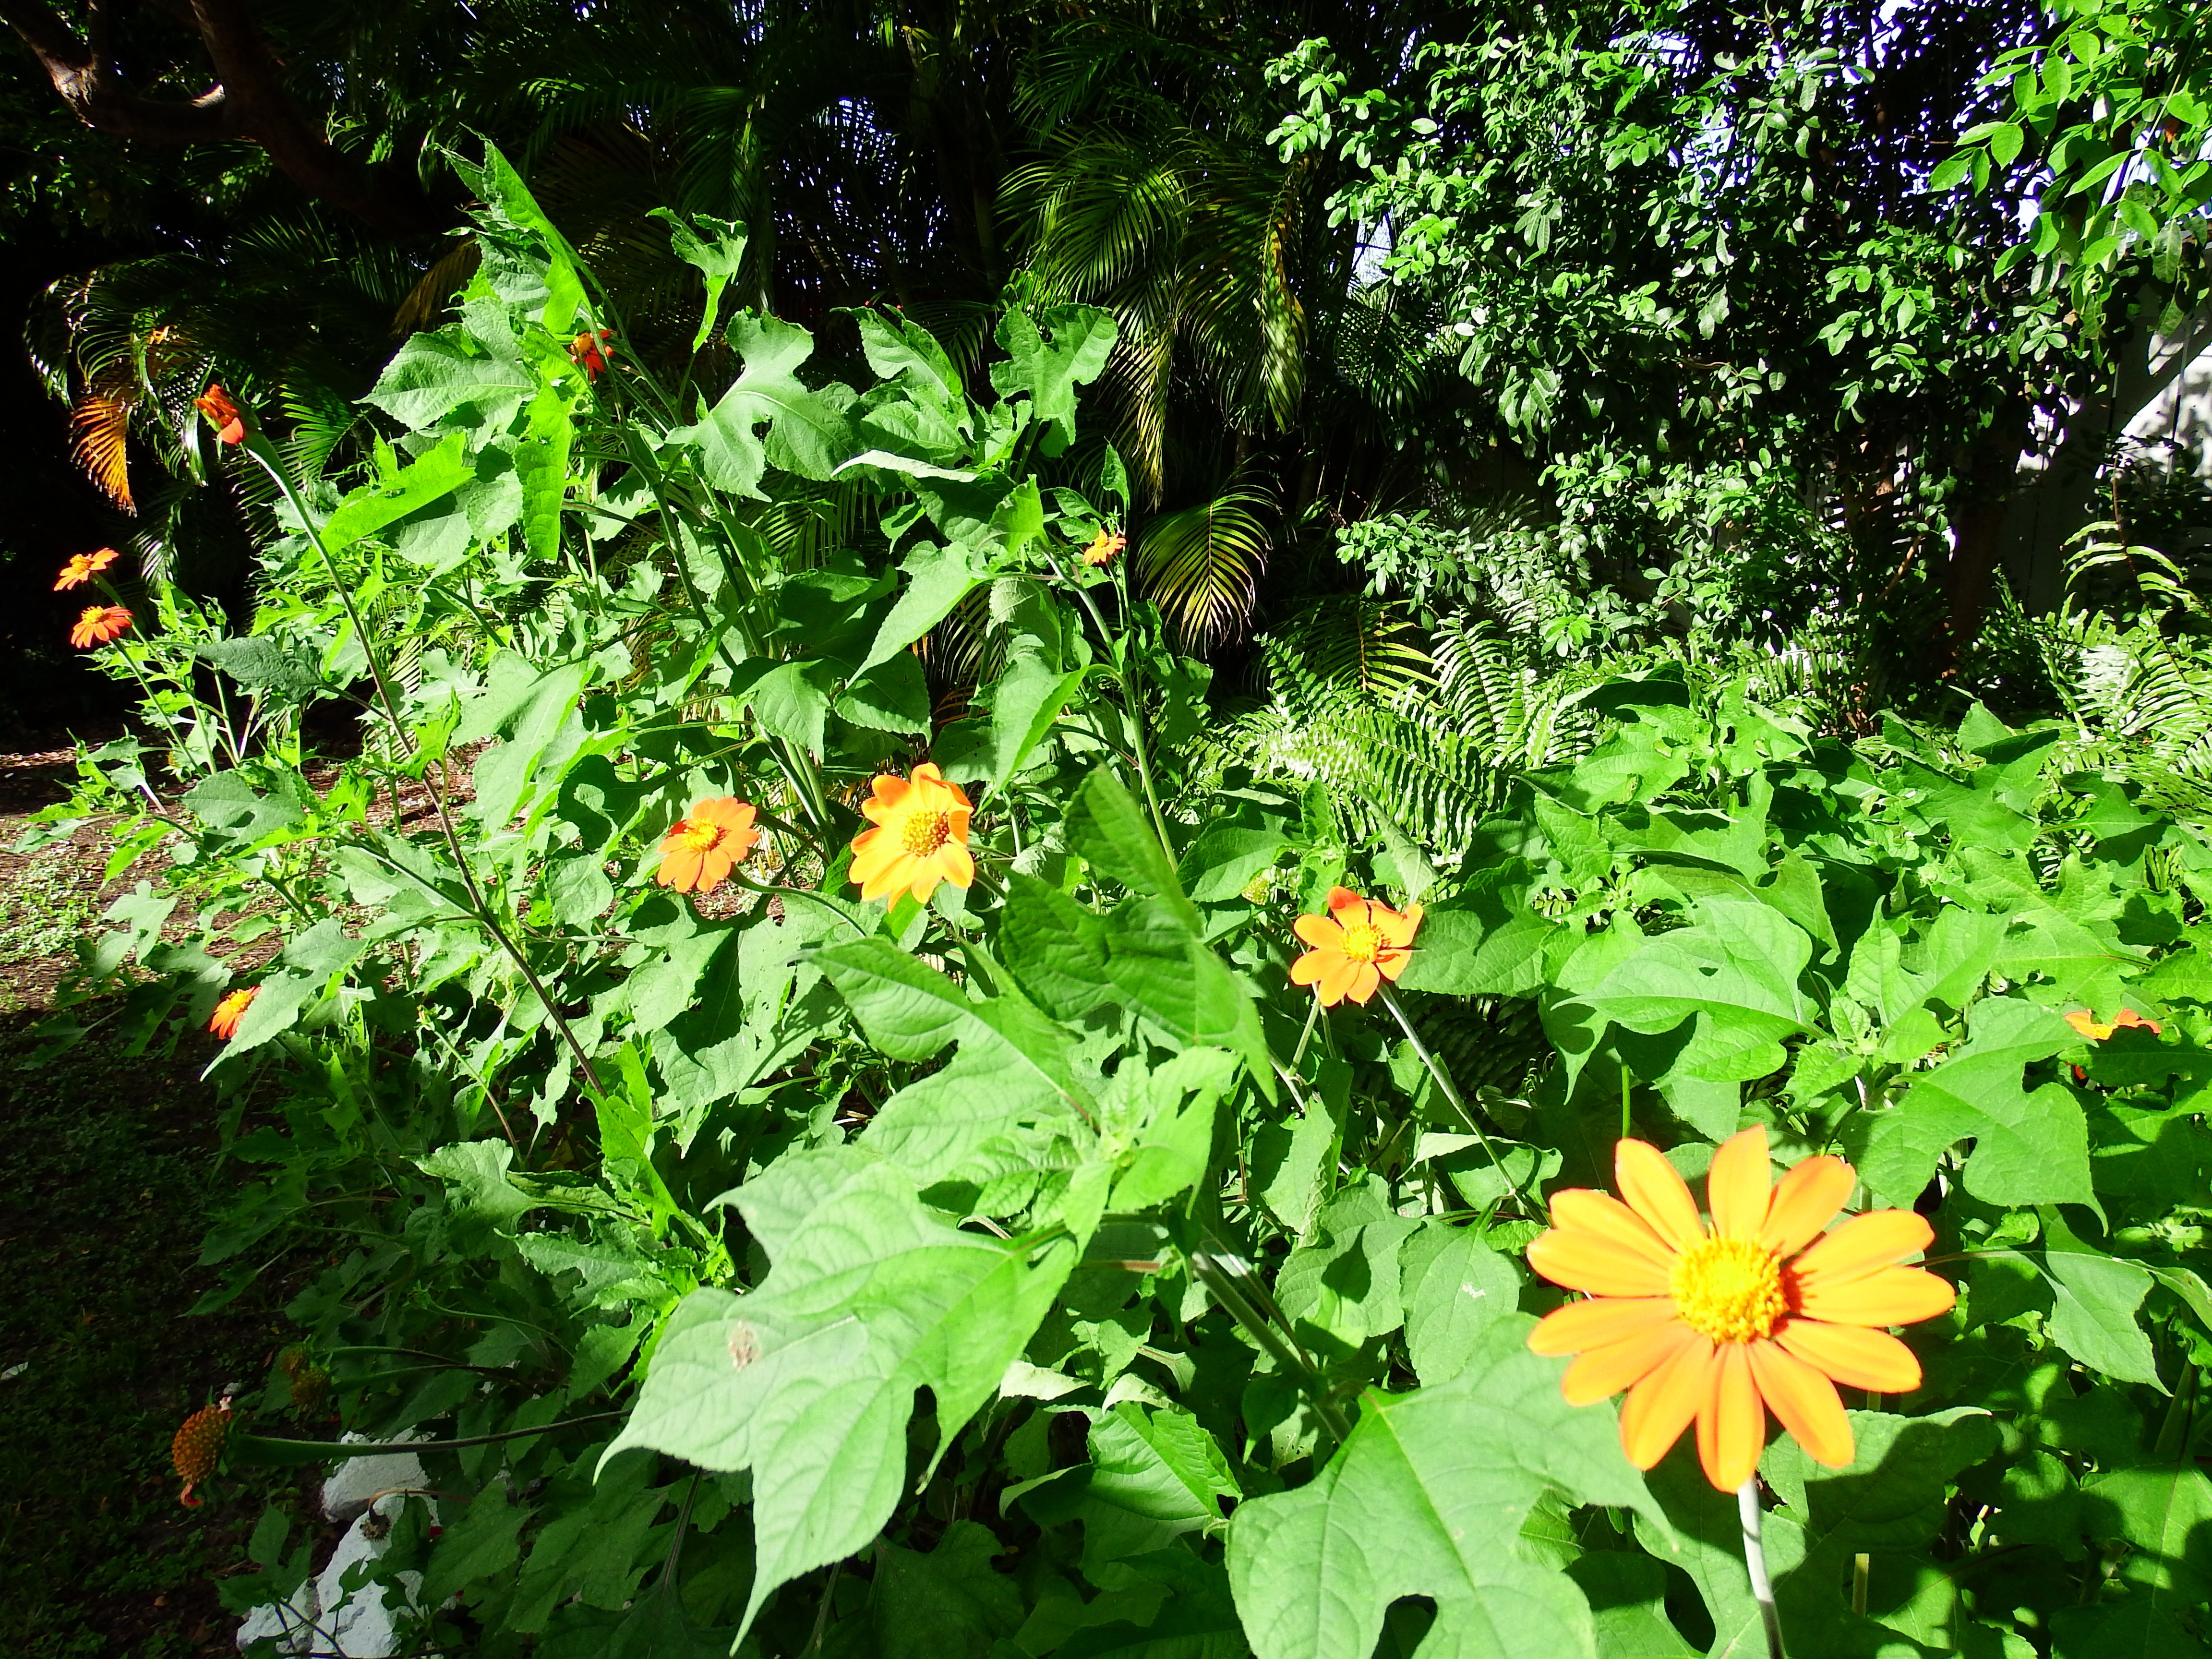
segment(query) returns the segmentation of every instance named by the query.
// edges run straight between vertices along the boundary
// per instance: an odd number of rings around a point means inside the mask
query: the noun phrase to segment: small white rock
[[[407,1452],[352,1458],[339,1466],[325,1483],[321,1498],[325,1514],[333,1523],[343,1525],[364,1512],[373,1497],[383,1492],[424,1487],[428,1478],[419,1458]],[[397,1437],[402,1440],[419,1440],[427,1437],[410,1431]],[[343,1437],[345,1441],[360,1442],[366,1437],[350,1431]]]
[[[400,1610],[412,1610],[422,1575],[409,1571],[399,1575],[400,1606],[386,1605],[387,1586],[370,1582],[349,1594],[342,1583],[346,1571],[359,1563],[380,1558],[388,1546],[388,1527],[380,1528],[378,1536],[371,1537],[363,1528],[372,1513],[386,1522],[397,1517],[407,1503],[425,1501],[396,1492],[380,1498],[354,1521],[313,1586],[321,1613],[317,1654],[327,1659],[386,1659],[398,1652],[401,1644],[394,1618]],[[374,1463],[384,1459],[358,1460]]]
[[[314,1583],[311,1581],[303,1583],[287,1603],[265,1604],[252,1610],[242,1623],[236,1635],[236,1645],[242,1653],[263,1638],[275,1638],[276,1653],[286,1656],[303,1656],[313,1650],[313,1625],[319,1613]]]

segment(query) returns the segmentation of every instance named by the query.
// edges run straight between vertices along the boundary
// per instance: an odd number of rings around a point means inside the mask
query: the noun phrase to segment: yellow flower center
[[[1717,1342],[1747,1342],[1767,1337],[1789,1310],[1779,1262],[1774,1253],[1753,1240],[1714,1237],[1683,1251],[1671,1274],[1670,1293],[1685,1323]]]
[[[1354,962],[1371,963],[1376,960],[1386,943],[1379,929],[1364,921],[1345,924],[1342,952],[1346,958]]]
[[[900,827],[900,842],[906,854],[917,858],[927,857],[940,849],[951,838],[951,819],[948,811],[916,811],[908,815]]]
[[[726,826],[709,822],[688,820],[682,825],[679,834],[684,846],[688,849],[703,854],[713,850],[719,846],[727,833]]]

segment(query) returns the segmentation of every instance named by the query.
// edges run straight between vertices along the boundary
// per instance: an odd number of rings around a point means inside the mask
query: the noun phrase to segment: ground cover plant
[[[849,352],[737,301],[744,228],[701,216],[668,221],[736,364],[708,386],[632,357],[623,317],[496,151],[464,166],[482,258],[448,321],[403,345],[365,400],[379,434],[366,477],[319,477],[268,410],[198,382],[180,441],[269,514],[256,613],[242,635],[155,574],[82,570],[84,645],[140,690],[143,732],[94,751],[46,836],[112,818],[118,901],[64,1011],[134,1046],[214,1030],[233,1158],[266,1171],[207,1235],[210,1310],[312,1243],[283,1352],[204,1419],[189,1495],[212,1516],[255,1504],[252,1473],[330,1460],[329,1414],[374,1444],[419,1431],[431,1490],[402,1510],[370,1574],[411,1606],[413,1651],[475,1654],[1643,1656],[1789,1649],[1794,1655],[2192,1653],[2212,1637],[2212,1486],[2205,1476],[2212,984],[2201,933],[2212,844],[2094,758],[2081,727],[1970,710],[1954,730],[1890,719],[1848,740],[1712,655],[1660,653],[1587,677],[1544,755],[1498,777],[1472,824],[1343,787],[1217,718],[1176,623],[1130,590],[1127,465],[1079,416],[1118,337],[1110,313],[1011,286],[984,341],[954,351],[891,306],[852,312]],[[283,1506],[268,1507],[222,1594],[237,1610],[289,1596],[314,1563]],[[357,716],[359,754],[325,769],[307,736],[323,705]],[[1773,1593],[1763,1606],[1744,1557],[1747,1514]]]

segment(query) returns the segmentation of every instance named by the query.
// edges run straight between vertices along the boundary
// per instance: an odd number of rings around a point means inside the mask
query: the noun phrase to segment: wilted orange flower
[[[224,996],[217,1005],[207,1027],[209,1031],[227,1042],[234,1036],[244,1013],[258,994],[259,987],[256,986],[233,990]]]
[[[1326,900],[1329,915],[1301,915],[1292,925],[1298,938],[1312,948],[1292,963],[1290,977],[1297,985],[1314,984],[1322,1006],[1333,1006],[1347,997],[1364,1005],[1373,997],[1383,979],[1397,980],[1409,958],[1411,944],[1424,914],[1420,904],[1413,902],[1403,915],[1338,885],[1331,890]]]
[[[1121,534],[1110,533],[1102,529],[1092,543],[1088,545],[1081,556],[1085,563],[1093,567],[1104,567],[1123,551],[1126,546],[1126,537]]]
[[[2092,1041],[2102,1041],[2110,1037],[2118,1030],[2133,1028],[2147,1030],[2154,1036],[2160,1035],[2162,1029],[2157,1023],[2143,1018],[2132,1009],[2122,1008],[2110,1023],[2097,1022],[2088,1010],[2074,1011],[2064,1015],[2066,1021],[2081,1035]]]
[[[734,865],[747,857],[760,837],[754,826],[757,808],[734,797],[710,798],[695,805],[687,817],[675,823],[663,842],[661,860],[653,879],[678,891],[710,892],[728,876]]]
[[[218,441],[224,445],[234,445],[242,441],[246,430],[242,412],[227,391],[220,385],[210,385],[206,392],[195,399],[195,406],[216,429]]]
[[[611,349],[605,343],[615,337],[615,331],[603,328],[595,333],[587,330],[574,337],[568,349],[573,362],[584,369],[589,380],[593,382],[610,367]]]
[[[848,878],[860,887],[864,899],[875,900],[904,889],[925,903],[941,879],[965,890],[974,880],[975,865],[966,846],[972,805],[962,789],[945,779],[933,762],[916,766],[909,780],[879,774],[872,780],[872,796],[860,808],[872,825],[854,837]]]
[[[104,548],[92,553],[72,556],[62,569],[54,585],[54,591],[58,592],[81,586],[114,563],[118,556],[114,549]]]
[[[69,635],[72,646],[81,649],[116,639],[129,628],[132,620],[132,612],[120,605],[96,606],[84,608]]]
[[[1628,1389],[1620,1422],[1623,1449],[1638,1468],[1651,1468],[1694,1420],[1700,1464],[1717,1489],[1736,1490],[1752,1475],[1765,1444],[1767,1409],[1815,1460],[1833,1468],[1850,1462],[1853,1436],[1834,1383],[1896,1394],[1918,1387],[1922,1371],[1911,1351],[1881,1328],[1935,1318],[1954,1305],[1954,1286],[1923,1269],[1895,1264],[1924,1249],[1934,1236],[1923,1217],[1896,1209],[1865,1212],[1821,1235],[1852,1190],[1856,1173],[1839,1158],[1820,1155],[1798,1164],[1771,1187],[1765,1131],[1757,1126],[1733,1136],[1715,1151],[1706,1183],[1711,1226],[1702,1221],[1687,1185],[1655,1146],[1628,1138],[1616,1143],[1616,1180],[1626,1203],[1598,1190],[1569,1189],[1552,1197],[1553,1227],[1528,1246],[1528,1261],[1543,1277],[1590,1297],[1553,1311],[1530,1334],[1529,1346],[1541,1355],[1576,1354],[1562,1381],[1570,1404],[1588,1405]]]
[[[179,1498],[185,1507],[200,1507],[203,1501],[193,1495],[195,1488],[214,1474],[230,1426],[232,1396],[226,1395],[215,1403],[201,1408],[187,1418],[173,1437],[172,1455],[173,1466],[184,1483]]]

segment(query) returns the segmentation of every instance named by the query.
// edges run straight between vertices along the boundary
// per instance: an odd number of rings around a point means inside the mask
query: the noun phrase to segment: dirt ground
[[[294,1475],[218,1479],[198,1510],[181,1508],[168,1459],[169,1439],[185,1415],[236,1384],[258,1390],[291,1331],[281,1311],[296,1281],[291,1264],[272,1263],[243,1296],[210,1315],[187,1311],[220,1278],[196,1260],[208,1221],[248,1176],[219,1155],[216,1091],[199,1077],[214,1052],[213,1037],[178,1030],[173,1049],[130,1056],[98,1032],[60,1055],[33,1060],[55,989],[111,896],[101,880],[106,850],[96,826],[66,844],[26,855],[10,852],[34,811],[60,796],[72,771],[67,750],[0,755],[0,1651],[52,1659],[161,1659],[234,1653],[235,1620],[217,1601],[216,1577],[241,1570],[241,1544],[269,1502],[305,1520],[304,1491]]]

